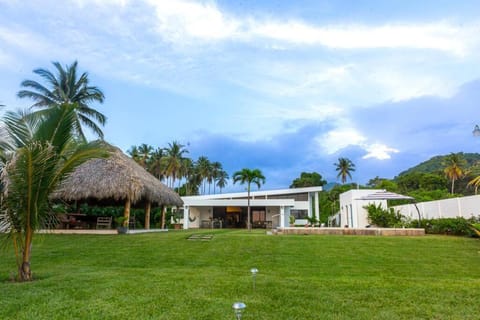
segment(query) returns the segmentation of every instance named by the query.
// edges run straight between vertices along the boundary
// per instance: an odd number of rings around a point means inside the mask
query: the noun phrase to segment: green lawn
[[[234,319],[231,307],[234,302],[241,301],[248,305],[243,319],[480,319],[480,241],[476,239],[435,236],[416,237],[296,236],[269,236],[261,231],[213,231],[170,231],[166,233],[114,236],[68,235],[37,235],[34,241],[32,267],[37,280],[31,283],[12,283],[8,281],[9,275],[15,268],[11,248],[0,252],[0,319]],[[212,241],[193,241],[185,239],[193,233],[214,233]],[[255,291],[253,291],[250,270],[253,266],[259,269]]]

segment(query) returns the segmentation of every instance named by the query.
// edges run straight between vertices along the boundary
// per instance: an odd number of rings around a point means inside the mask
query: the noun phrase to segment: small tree
[[[392,208],[384,209],[381,204],[376,205],[374,204],[370,204],[364,207],[368,213],[368,219],[370,223],[376,226],[381,227],[389,228],[394,227],[398,227],[402,226],[402,223],[404,218],[397,209],[396,211]]]
[[[74,140],[77,121],[75,104],[52,107],[40,117],[38,113],[18,113],[8,112],[3,121],[5,131],[0,142],[0,150],[10,156],[2,170],[1,182],[4,187],[3,193],[2,210],[6,216],[9,227],[9,236],[13,240],[18,270],[18,277],[20,281],[29,281],[33,279],[30,263],[33,237],[36,230],[46,227],[50,217],[51,207],[49,197],[66,177],[78,166],[91,158],[107,156],[107,152],[100,142],[88,143],[78,143]]]
[[[239,181],[242,184],[247,184],[247,226],[249,230],[251,229],[250,206],[250,197],[251,183],[255,183],[259,189],[261,185],[265,183],[265,178],[262,173],[259,169],[251,169],[245,168],[240,171],[235,172],[233,176],[233,180],[234,184]]]

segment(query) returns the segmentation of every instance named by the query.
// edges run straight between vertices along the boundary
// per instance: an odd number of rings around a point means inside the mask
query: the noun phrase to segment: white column
[[[285,228],[285,219],[288,218],[289,220],[289,217],[285,217],[285,208],[284,206],[280,206],[280,226],[281,228]]]
[[[308,215],[309,217],[313,217],[315,213],[314,214],[314,210],[312,210],[312,204],[313,200],[312,202],[313,197],[312,193],[309,192],[308,195]]]
[[[317,192],[315,192],[315,216],[318,221],[320,220],[320,208],[319,197],[319,193]]]
[[[183,225],[183,229],[189,229],[189,206],[184,206],[184,212]]]

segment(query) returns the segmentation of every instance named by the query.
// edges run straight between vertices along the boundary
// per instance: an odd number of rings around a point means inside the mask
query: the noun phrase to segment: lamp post
[[[243,302],[235,302],[232,307],[234,311],[235,316],[237,320],[241,320],[242,314],[246,306]]]
[[[258,269],[257,268],[253,268],[250,270],[252,274],[253,286],[253,290],[255,290],[256,286],[256,274],[258,273]]]
[[[473,132],[472,130],[473,136],[477,137],[480,136],[480,129],[479,125],[475,125]]]

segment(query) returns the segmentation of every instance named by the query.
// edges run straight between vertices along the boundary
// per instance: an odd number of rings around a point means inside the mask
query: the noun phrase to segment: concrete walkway
[[[50,234],[80,234],[101,235],[109,235],[118,234],[117,229],[52,229],[50,230],[41,230],[37,233]],[[131,230],[127,230],[127,234],[139,234],[144,233],[163,232],[167,232],[169,229],[135,229]]]

